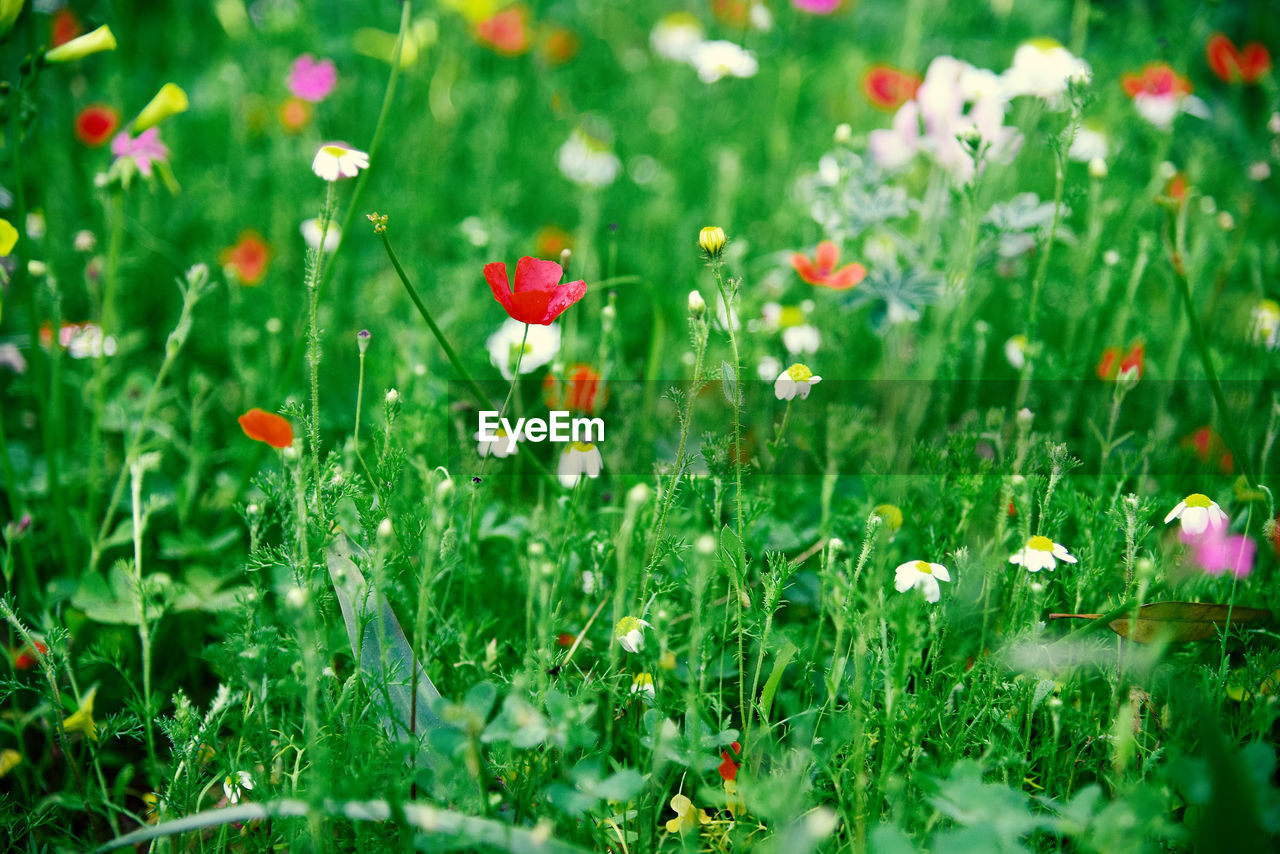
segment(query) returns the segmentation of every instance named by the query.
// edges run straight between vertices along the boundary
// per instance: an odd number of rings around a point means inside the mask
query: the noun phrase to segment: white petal
[[[1167,524],[1176,518],[1178,518],[1186,508],[1185,500],[1179,502],[1169,513],[1164,519],[1164,523]]]
[[[947,569],[942,564],[932,563],[930,565],[933,571],[933,576],[940,581],[950,582],[951,578]]]
[[[1209,521],[1209,515],[1206,508],[1200,507],[1189,507],[1182,514],[1180,518],[1183,532],[1193,535],[1200,535],[1207,529]]]
[[[1077,563],[1077,559],[1070,554],[1065,547],[1060,544],[1054,543],[1053,555],[1059,559],[1069,563]]]
[[[905,592],[914,586],[921,576],[914,568],[907,566],[897,568],[895,575],[895,589],[899,592]]]
[[[922,576],[919,586],[922,588],[926,601],[930,603],[934,603],[938,601],[940,597],[940,588],[936,579],[931,576]]]

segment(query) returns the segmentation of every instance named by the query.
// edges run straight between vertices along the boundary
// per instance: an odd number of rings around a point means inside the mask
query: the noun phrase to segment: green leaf
[[[328,569],[347,628],[350,644],[359,664],[362,678],[368,679],[372,702],[379,711],[384,729],[393,739],[400,740],[415,736],[421,744],[430,731],[447,726],[436,714],[433,707],[440,699],[440,694],[415,656],[392,609],[380,592],[372,590],[353,561],[352,562],[344,538],[330,547],[327,554]]]
[[[1270,620],[1272,614],[1268,610],[1212,603],[1160,602],[1145,605],[1139,610],[1137,620],[1132,624],[1129,616],[1119,617],[1109,623],[1110,628],[1121,636],[1139,643],[1149,643],[1158,639],[1177,642],[1184,642],[1211,639],[1218,636],[1219,631],[1252,623],[1264,623]]]
[[[721,378],[722,392],[727,401],[733,406],[737,406],[740,400],[739,396],[737,379],[735,369],[726,361],[722,361],[721,366]]]
[[[764,717],[767,721],[770,712],[772,703],[785,669],[798,649],[791,641],[787,640],[782,650],[777,654],[774,665],[762,691],[759,703]]]

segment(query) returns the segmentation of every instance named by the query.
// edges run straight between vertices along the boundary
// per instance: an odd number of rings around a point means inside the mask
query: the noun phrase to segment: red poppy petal
[[[834,270],[839,261],[840,252],[838,247],[832,241],[823,241],[818,244],[815,253],[815,260],[819,273],[825,277]]]
[[[523,256],[517,263],[514,291],[518,293],[534,290],[551,290],[558,285],[563,275],[563,269],[557,262],[538,259],[531,256]]]
[[[864,266],[858,263],[853,263],[846,266],[830,277],[822,284],[833,289],[840,290],[851,288],[855,286],[865,278],[866,270]]]
[[[285,448],[293,443],[293,432],[290,422],[283,417],[254,408],[239,417],[238,421],[247,436],[257,441],[262,441],[276,448]]]
[[[1104,351],[1095,369],[1097,375],[1100,379],[1105,380],[1114,379],[1116,374],[1115,369],[1115,363],[1119,353],[1118,348],[1114,347],[1108,347]]]
[[[1211,36],[1206,45],[1206,55],[1208,63],[1211,69],[1218,77],[1227,82],[1231,82],[1235,79],[1239,69],[1239,56],[1236,48],[1230,39],[1221,33]]]
[[[515,294],[510,297],[510,301],[506,306],[509,315],[520,322],[531,324],[545,325],[551,322],[547,319],[548,311],[548,305],[552,296],[551,292],[538,290]]]
[[[1122,75],[1122,86],[1127,95],[1132,98],[1143,92],[1145,87],[1145,83],[1144,78],[1140,75],[1127,73]]]
[[[495,298],[510,315],[512,308],[512,294],[506,270],[505,264],[501,262],[495,262],[484,265],[483,272],[484,277],[490,286]]]
[[[1268,50],[1261,43],[1251,43],[1244,48],[1239,58],[1239,69],[1243,80],[1247,83],[1254,83],[1271,70],[1271,59]]]
[[[806,256],[800,253],[792,254],[791,263],[802,280],[810,284],[815,284],[821,279],[811,260]]]
[[[587,287],[585,281],[579,280],[554,289],[550,294],[544,319],[539,322],[544,325],[548,325],[564,311],[582,298],[585,294]]]

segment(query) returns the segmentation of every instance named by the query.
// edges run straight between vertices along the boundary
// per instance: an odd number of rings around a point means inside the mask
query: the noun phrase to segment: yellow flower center
[[[641,628],[637,619],[631,616],[625,616],[617,622],[615,629],[615,636],[623,636]]]
[[[321,150],[327,155],[336,158],[340,158],[347,153],[347,149],[334,145],[324,145]]]
[[[788,306],[781,308],[778,317],[778,326],[786,328],[800,325],[804,323],[805,317],[803,310],[797,306]]]
[[[596,447],[592,443],[574,442],[570,445],[572,449],[582,453],[588,453]],[[633,618],[625,618],[629,620]]]
[[[932,575],[933,571],[929,563],[921,560],[916,562],[915,567],[920,573],[927,575]]]
[[[895,531],[901,528],[904,518],[901,509],[894,505],[890,504],[881,504],[874,507],[874,513],[881,518],[884,525],[891,531]]]
[[[636,675],[633,680],[633,684],[637,689],[641,689],[653,686],[654,682],[652,675],[646,672],[643,672]]]
[[[1187,507],[1204,508],[1210,507],[1213,503],[1205,494],[1195,493],[1185,497],[1185,503]]]
[[[1025,43],[1034,47],[1043,52],[1047,52],[1053,49],[1062,47],[1061,43],[1050,37],[1038,37],[1029,40]]]
[[[1054,543],[1048,537],[1037,535],[1031,538],[1027,543],[1027,547],[1033,549],[1046,552],[1052,552],[1054,548]]]
[[[810,369],[805,364],[795,363],[787,369],[787,374],[793,381],[798,383],[807,382],[811,379],[813,375]]]

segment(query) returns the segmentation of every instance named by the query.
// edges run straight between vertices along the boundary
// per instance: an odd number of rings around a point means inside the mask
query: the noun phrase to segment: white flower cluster
[[[650,44],[655,53],[674,61],[687,63],[693,67],[702,81],[709,84],[714,83],[725,77],[749,78],[756,74],[759,66],[755,56],[735,43],[723,40],[705,40],[704,30],[696,17],[686,12],[676,12],[663,17],[651,31]]]

